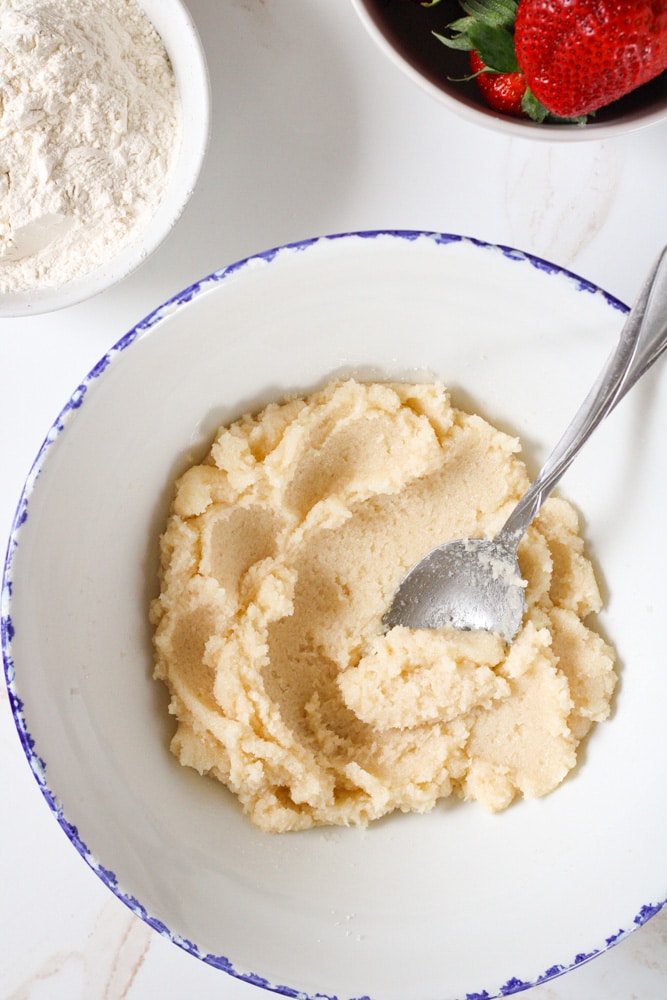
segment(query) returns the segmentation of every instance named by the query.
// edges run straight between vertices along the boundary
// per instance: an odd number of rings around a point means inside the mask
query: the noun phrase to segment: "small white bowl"
[[[517,251],[443,234],[367,233],[307,241],[240,261],[182,291],[123,336],[80,385],[55,422],[29,476],[12,528],[2,589],[1,632],[10,703],[33,774],[64,833],[104,883],[155,930],[212,967],[293,998],[366,997],[372,1000],[453,1000],[510,995],[573,968],[609,947],[656,912],[667,895],[667,759],[664,742],[667,672],[664,662],[664,553],[667,549],[667,470],[663,461],[667,400],[665,368],[657,365],[598,431],[564,481],[562,492],[578,506],[608,594],[600,625],[619,651],[621,677],[612,718],[591,732],[578,769],[546,799],[520,802],[492,817],[473,804],[444,801],[428,815],[392,815],[365,830],[321,828],[282,836],[262,833],[242,814],[236,799],[219,784],[179,765],[167,749],[173,731],[166,690],[153,679],[148,604],[157,587],[158,537],[165,524],[175,477],[207,450],[218,425],[294,392],[309,391],[333,377],[442,379],[465,404],[523,440],[529,466],[537,470],[590,387],[623,323],[625,307],[585,281]]]
[[[91,297],[117,283],[139,267],[167,236],[182,213],[194,190],[208,146],[210,123],[210,93],[208,71],[202,45],[197,30],[185,5],[178,0],[138,0],[162,40],[173,68],[181,104],[182,130],[179,150],[163,200],[154,215],[123,249],[105,263],[89,273],[57,286],[0,294],[0,318],[34,315],[52,311],[74,304]]]
[[[665,121],[667,117],[667,73],[597,113],[586,125],[538,124],[527,119],[513,118],[490,109],[483,101],[474,81],[464,80],[470,73],[467,53],[448,48],[434,37],[433,30],[442,33],[444,28],[463,13],[456,0],[446,0],[430,8],[420,3],[407,0],[351,0],[359,18],[378,47],[402,72],[450,110],[469,122],[510,136],[547,141],[578,141],[606,139]]]

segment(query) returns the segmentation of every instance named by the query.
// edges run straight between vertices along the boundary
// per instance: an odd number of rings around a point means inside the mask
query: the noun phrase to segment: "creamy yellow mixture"
[[[519,795],[540,796],[552,791],[577,763],[577,747],[594,722],[608,718],[615,681],[613,651],[584,620],[601,607],[600,594],[572,506],[560,499],[550,498],[520,544],[519,560],[527,586],[524,625],[510,647],[492,633],[394,629],[383,635],[381,619],[401,578],[430,548],[451,538],[494,535],[529,483],[517,440],[453,406],[442,385],[368,384],[346,381],[244,418],[220,430],[206,460],[181,476],[161,546],[161,594],[152,604],[157,677],[167,684],[177,725],[171,748],[182,763],[219,779],[235,793],[252,821],[266,831],[298,830],[321,824],[365,824],[394,810],[425,812],[451,794],[498,811]]]

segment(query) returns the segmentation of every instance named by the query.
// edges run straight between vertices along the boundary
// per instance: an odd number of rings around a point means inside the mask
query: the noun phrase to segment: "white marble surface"
[[[420,228],[455,232],[516,246],[574,270],[626,301],[631,300],[651,259],[667,239],[667,200],[664,189],[667,124],[604,143],[533,143],[479,131],[450,114],[406,79],[376,51],[345,0],[189,0],[211,63],[214,134],[200,186],[181,221],[163,247],[128,281],[96,299],[49,316],[0,321],[0,424],[1,430],[0,532],[6,537],[23,479],[48,427],[78,381],[121,334],[167,296],[219,266],[273,245],[326,232],[371,228]],[[0,993],[1,1000],[107,1000],[187,997],[256,1000],[271,995],[203,965],[148,929],[99,882],[66,840],[40,795],[16,737],[4,686],[0,690]],[[667,909],[614,949],[563,977],[529,991],[530,1000],[665,1000],[667,996]],[[656,874],[658,888],[665,881],[665,872]]]

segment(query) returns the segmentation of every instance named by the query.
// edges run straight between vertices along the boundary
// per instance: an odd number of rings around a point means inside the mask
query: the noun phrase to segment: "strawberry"
[[[586,115],[616,100],[657,76],[667,68],[667,0],[519,0],[514,32],[516,57],[536,98],[554,114],[565,117]]]
[[[544,121],[548,115],[547,110],[536,101],[528,86],[517,61],[514,40],[514,27],[518,5],[517,0],[459,0],[465,16],[448,25],[449,35],[434,34],[441,42],[451,48],[469,51],[472,71],[483,99],[493,109],[513,115],[529,117],[539,122]]]
[[[522,103],[526,90],[526,83],[525,78],[521,72],[512,72],[502,73],[489,69],[483,61],[478,51],[473,49],[470,53],[470,64],[476,83],[485,102],[491,109],[513,116],[525,116],[526,112],[523,108]]]
[[[438,39],[449,47],[476,53],[483,66],[480,70],[472,69],[485,102],[497,110],[528,116],[536,121],[573,121],[584,123],[587,117],[667,70],[667,0],[459,0],[465,16],[448,25],[450,35],[435,34]],[[502,107],[496,91],[511,85],[515,97],[510,106]],[[521,74],[524,81],[524,95],[518,96]],[[499,77],[496,87],[492,86],[493,73]],[[429,7],[439,0],[428,0]]]

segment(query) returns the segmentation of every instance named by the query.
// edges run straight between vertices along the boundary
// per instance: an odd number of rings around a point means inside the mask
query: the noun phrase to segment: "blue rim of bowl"
[[[616,298],[577,274],[532,254],[511,247],[461,235],[420,230],[380,229],[363,231],[335,233],[280,245],[222,267],[177,293],[156,308],[121,337],[97,363],[73,393],[50,428],[28,474],[17,505],[7,545],[0,598],[0,636],[6,682],[11,709],[20,741],[34,777],[50,809],[66,836],[95,874],[131,911],[152,929],[207,965],[225,972],[240,981],[295,1000],[339,1000],[320,992],[309,996],[301,990],[286,985],[274,984],[261,975],[237,970],[228,958],[203,951],[194,943],[170,930],[161,920],[149,913],[139,900],[122,888],[116,875],[96,858],[81,837],[76,826],[68,820],[62,806],[48,785],[46,763],[41,757],[27,724],[23,703],[17,691],[15,666],[12,653],[14,633],[11,616],[13,562],[20,543],[21,532],[28,518],[30,498],[51,448],[71,419],[85,402],[86,395],[111,364],[135,342],[180,308],[223,281],[257,263],[269,263],[281,254],[304,251],[315,245],[341,240],[394,239],[408,243],[426,239],[440,245],[460,243],[501,254],[508,259],[527,264],[544,273],[561,275],[570,280],[578,291],[601,295],[612,308],[626,314],[629,308]],[[577,954],[569,964],[552,965],[532,982],[512,977],[493,994],[485,990],[468,992],[456,1000],[493,1000],[514,995],[558,977],[600,955],[641,927],[667,903],[667,899],[644,905],[625,928],[614,931],[601,945]],[[373,1000],[365,996],[357,1000]]]

